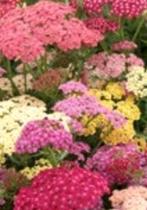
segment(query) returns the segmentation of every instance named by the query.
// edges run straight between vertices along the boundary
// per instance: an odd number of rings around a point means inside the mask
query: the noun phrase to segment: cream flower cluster
[[[147,188],[140,186],[130,186],[129,188],[119,191],[118,190],[114,190],[113,194],[110,199],[114,208],[113,210],[119,210],[117,209],[126,210],[146,210],[147,208]]]
[[[126,87],[129,92],[133,92],[135,96],[139,97],[140,98],[146,97],[147,95],[147,72],[145,68],[143,67],[138,66],[134,66],[129,69],[130,71],[126,76],[127,80],[126,85]]]
[[[65,129],[69,131],[68,122],[71,120],[63,114],[61,113],[46,114],[46,107],[44,103],[34,97],[27,95],[23,95],[21,96],[15,97],[10,99],[10,100],[0,102],[0,144],[1,146],[2,144],[4,153],[10,155],[14,152],[14,149],[16,141],[19,136],[22,129],[24,125],[28,123],[29,121],[34,120],[42,119],[46,117],[50,119],[58,120],[64,125]]]

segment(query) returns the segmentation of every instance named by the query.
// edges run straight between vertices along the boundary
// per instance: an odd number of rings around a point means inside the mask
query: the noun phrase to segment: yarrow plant
[[[71,133],[65,130],[63,125],[59,122],[54,120],[50,120],[46,118],[44,119],[30,122],[26,125],[22,131],[22,132],[16,143],[16,152],[20,154],[27,153],[35,153],[39,151],[41,149],[45,147],[52,147],[55,149],[60,150],[64,150],[68,152],[76,155],[82,158],[83,158],[82,153],[83,152],[88,152],[89,150],[89,146],[83,143],[74,143],[74,141]]]
[[[9,59],[19,59],[24,62],[27,63],[31,62],[39,58],[45,52],[44,46],[50,45],[54,45],[63,51],[67,51],[81,48],[82,45],[92,46],[96,46],[98,42],[102,40],[102,36],[97,30],[96,32],[87,28],[82,21],[74,17],[70,17],[70,16],[74,15],[74,10],[70,6],[59,3],[49,1],[41,1],[33,5],[23,8],[15,9],[10,12],[0,20],[0,28],[1,32],[0,37],[0,49],[3,54]]]
[[[119,184],[121,185],[130,183],[133,178],[138,175],[142,168],[145,164],[146,158],[144,158],[144,154],[140,152],[139,151],[136,145],[130,144],[125,144],[127,145],[107,146],[103,146],[92,156],[94,157],[89,158],[87,162],[87,167],[91,169],[92,170],[100,172],[100,173],[107,178],[109,183],[113,185],[114,184]]]
[[[44,210],[47,209],[53,210],[59,208],[65,210],[69,210],[69,209],[73,210],[75,209],[80,210],[84,210],[85,208],[90,210],[95,209],[99,210],[102,206],[102,202],[101,198],[105,193],[109,193],[109,189],[107,185],[107,181],[98,173],[93,173],[88,170],[75,166],[71,168],[66,167],[62,167],[51,169],[46,170],[42,172],[37,176],[34,179],[31,186],[22,188],[15,199],[14,210],[24,210],[28,208],[32,210],[35,208],[38,210],[41,208]]]

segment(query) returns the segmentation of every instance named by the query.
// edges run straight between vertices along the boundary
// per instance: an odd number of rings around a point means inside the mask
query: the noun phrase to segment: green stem
[[[12,87],[13,95],[19,95],[19,91],[14,82],[12,78],[13,76],[12,69],[11,68],[11,64],[9,60],[7,58],[6,62],[7,66],[8,78],[10,81]]]
[[[25,94],[27,91],[27,67],[25,63],[23,66],[23,72],[24,78],[24,82]]]
[[[119,20],[120,30],[120,36],[123,41],[125,37],[124,36],[124,24],[122,18],[120,16]]]
[[[145,20],[146,19],[142,18],[139,23],[135,33],[132,39],[132,40],[134,43],[137,38],[141,29],[144,24]]]

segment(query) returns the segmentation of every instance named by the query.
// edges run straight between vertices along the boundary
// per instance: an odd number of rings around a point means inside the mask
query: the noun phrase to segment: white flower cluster
[[[142,98],[147,96],[147,70],[146,72],[145,68],[138,66],[134,66],[129,69],[129,73],[126,76],[127,80],[126,83],[126,87],[129,92],[133,92],[135,96],[139,97],[137,98]]]
[[[36,98],[28,95],[21,95],[23,96],[14,97],[7,101],[4,101],[0,102],[0,145],[3,146],[3,150],[5,154],[9,154],[10,155],[14,152],[15,148],[15,144],[17,139],[19,136],[22,129],[28,122],[33,120],[42,119],[46,117],[53,120],[57,120],[61,122],[67,131],[70,131],[68,124],[70,123],[70,118],[61,113],[56,112],[52,114],[47,114],[46,111],[46,107],[44,103]]]

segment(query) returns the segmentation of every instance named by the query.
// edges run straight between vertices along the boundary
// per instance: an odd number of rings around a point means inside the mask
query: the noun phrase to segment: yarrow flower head
[[[120,0],[122,1],[118,0],[114,0],[113,2],[112,0],[112,14],[113,14],[119,17],[123,17],[128,18],[130,19],[135,18],[141,15],[147,8],[147,4],[146,0]]]
[[[6,13],[15,8],[16,8],[16,5],[21,1],[19,0],[1,0],[0,3],[0,18],[6,14]]]
[[[70,81],[68,82],[67,82],[63,84],[62,83],[59,87],[59,91],[60,89],[64,94],[65,95],[77,93],[75,94],[84,94],[88,92],[88,90],[86,86],[80,82],[76,81]]]
[[[142,186],[131,186],[126,189],[120,190],[121,191],[115,190],[114,189],[112,196],[110,198],[111,203],[112,201],[113,210],[119,210],[117,209],[126,210],[145,210],[147,207],[147,188],[146,188]]]
[[[117,42],[112,45],[112,50],[118,52],[128,51],[132,51],[136,49],[137,48],[137,44],[131,41],[125,40],[123,41]]]
[[[130,68],[129,69],[130,72],[126,75],[127,82],[126,80],[126,88],[129,92],[133,92],[135,96],[139,97],[137,98],[142,98],[147,96],[147,85],[146,87],[147,81],[147,73],[145,69],[145,68],[137,66],[134,66]]]
[[[6,70],[1,67],[0,68],[0,79],[6,72]]]
[[[77,49],[81,48],[81,46],[96,46],[98,42],[102,40],[103,36],[97,31],[91,30],[86,27],[82,20],[72,16],[74,16],[74,9],[68,5],[60,3],[49,1],[40,1],[35,4],[24,8],[18,8],[13,10],[3,17],[0,21],[0,49],[3,54],[9,59],[19,59],[25,63],[29,63],[38,59],[43,55],[45,50],[44,47],[48,45],[54,45],[65,52],[70,50]]]
[[[37,79],[33,81],[33,89],[36,91],[45,91],[43,92],[51,90],[53,88],[57,87],[61,82],[62,81],[61,74],[59,71],[55,70],[49,70],[39,76]]]
[[[48,209],[49,210],[59,209],[66,210],[79,210],[90,209],[88,210],[97,209],[101,209],[102,205],[102,197],[105,193],[109,193],[109,189],[107,185],[107,181],[103,177],[97,173],[90,172],[89,170],[83,169],[77,166],[72,167],[62,166],[62,167],[46,170],[42,172],[37,176],[36,176],[33,181],[31,186],[22,188],[16,197],[14,204],[14,210],[25,210],[27,207],[30,210],[36,209],[37,210],[41,209],[44,210]]]
[[[138,149],[136,145],[130,144],[125,144],[127,145],[108,146],[104,146],[97,150],[95,154],[92,158],[88,159],[87,166],[91,169],[99,172],[105,176],[110,184],[126,184],[130,182],[136,175],[140,170],[142,166],[144,159],[143,155]]]
[[[98,14],[102,13],[102,10],[105,5],[110,3],[113,1],[111,0],[84,0],[84,5],[85,11],[89,14]]]
[[[92,117],[93,116],[95,117],[96,115],[103,114],[111,122],[114,127],[121,127],[126,121],[124,117],[118,112],[112,111],[107,108],[99,103],[96,99],[95,97],[88,95],[84,95],[80,96],[74,97],[73,96],[58,102],[57,102],[53,108],[54,111],[64,112],[67,115],[74,118],[78,119],[85,115],[88,116]]]
[[[116,22],[109,20],[103,17],[91,17],[93,18],[89,18],[84,21],[86,25],[89,29],[94,29],[99,31],[103,34],[107,33],[108,32],[116,32],[114,31],[118,30],[119,26]]]
[[[46,118],[42,120],[40,120],[32,121],[27,124],[22,131],[22,132],[16,143],[16,152],[21,154],[26,153],[33,153],[37,152],[41,149],[47,147],[52,147],[53,149],[57,149],[64,150],[70,153],[81,156],[82,158],[82,152],[86,152],[90,151],[88,145],[78,142],[80,143],[74,143],[73,138],[71,133],[65,130],[63,125],[59,122],[55,120],[51,120]]]
[[[123,72],[127,71],[128,67],[135,65],[144,66],[144,61],[143,63],[142,59],[138,58],[136,55],[132,54],[125,55],[124,53],[119,54],[115,53],[109,54],[106,52],[100,52],[100,53],[92,55],[87,62],[87,65],[90,66],[95,69],[99,78],[105,79],[116,78],[120,76]]]

